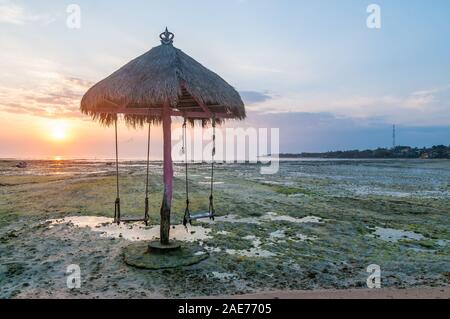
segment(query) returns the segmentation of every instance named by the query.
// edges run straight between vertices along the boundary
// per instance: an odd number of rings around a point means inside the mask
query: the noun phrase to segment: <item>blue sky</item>
[[[52,1],[48,0],[34,1],[0,0],[0,111],[3,121],[11,122],[18,116],[59,119],[83,119],[78,110],[78,102],[87,86],[105,77],[133,58],[159,44],[158,37],[166,25],[175,33],[175,45],[224,78],[243,94],[249,115],[245,125],[281,127],[281,150],[285,152],[316,151],[391,146],[391,124],[398,124],[398,143],[419,146],[450,143],[450,122],[450,2],[445,0],[421,1],[417,0],[375,1],[344,0],[340,1],[237,0],[225,1]],[[66,7],[73,2],[81,6],[81,29],[73,30],[66,27]],[[382,29],[368,29],[366,8],[373,2],[381,7]],[[0,129],[0,142],[10,141]],[[16,146],[4,154],[20,152],[21,148]],[[59,103],[49,103],[50,98],[56,96]]]

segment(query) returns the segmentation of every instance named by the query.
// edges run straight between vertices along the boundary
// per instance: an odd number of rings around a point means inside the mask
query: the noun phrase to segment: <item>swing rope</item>
[[[190,211],[189,207],[190,203],[189,196],[189,192],[188,171],[188,167],[187,148],[186,150],[187,144],[187,131],[186,133],[187,125],[187,121],[185,117],[184,120],[184,124],[183,122],[182,132],[183,136],[182,137],[183,141],[182,152],[184,153],[185,161],[185,184],[186,202],[185,215],[183,222],[183,223],[185,227],[187,223],[187,219],[186,216],[190,216]]]
[[[213,117],[212,121],[213,135],[212,139],[213,139],[212,157],[211,168],[211,183],[210,187],[209,208],[209,212],[212,217],[211,219],[214,220],[215,211],[214,206],[213,191],[214,193],[214,170],[215,166],[214,165],[215,161],[216,147],[216,124],[215,117]]]
[[[149,216],[149,172],[150,150],[151,126],[151,122],[149,117],[148,128],[148,136],[147,151],[146,174],[146,180],[145,201],[145,205],[144,220],[140,219],[132,218],[124,220],[121,219],[120,198],[119,175],[119,167],[118,144],[118,139],[117,116],[114,122],[115,132],[115,150],[116,172],[116,194],[114,218],[114,223],[120,224],[122,220],[125,222],[130,221],[144,221],[145,225],[148,226]],[[149,111],[150,114],[150,108]]]
[[[117,116],[114,123],[115,125],[115,152],[116,158],[115,156],[116,164],[116,197],[115,206],[114,223],[116,223],[120,224],[120,201],[119,180],[119,170],[118,149],[118,143],[117,122]]]
[[[144,221],[146,225],[147,226],[148,226],[149,214],[149,197],[148,199],[149,193],[149,164],[150,158],[149,160],[150,154],[150,148],[151,128],[151,122],[149,118],[148,123],[148,138],[147,149],[146,178],[145,205]]]
[[[184,216],[183,220],[183,224],[187,229],[187,223],[191,224],[192,220],[204,218],[209,218],[213,221],[215,216],[214,200],[213,196],[214,190],[214,167],[216,148],[216,121],[214,115],[212,119],[213,135],[212,139],[213,141],[212,153],[211,172],[211,182],[210,186],[209,207],[207,213],[201,213],[197,215],[191,216],[189,207],[190,201],[189,202],[188,168],[187,153],[186,146],[187,148],[186,129],[186,118],[184,119],[183,128],[183,143],[182,152],[184,152],[185,158],[186,189],[186,207]]]

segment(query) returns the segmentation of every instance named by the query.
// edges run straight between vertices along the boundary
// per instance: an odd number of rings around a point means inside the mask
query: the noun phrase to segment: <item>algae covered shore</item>
[[[380,265],[382,275],[382,286],[392,288],[450,287],[450,160],[294,160],[281,162],[279,174],[262,176],[258,164],[217,164],[215,200],[218,217],[215,222],[198,222],[183,239],[203,246],[210,256],[199,264],[183,268],[152,271],[132,268],[125,265],[121,256],[123,248],[133,240],[146,240],[158,223],[162,191],[161,163],[155,162],[151,165],[150,190],[151,225],[132,224],[115,228],[108,224],[114,213],[115,185],[114,168],[103,161],[29,161],[26,169],[13,168],[16,161],[2,160],[0,164],[0,298],[49,297],[83,298],[92,297],[106,298],[187,297],[241,294],[273,290],[345,289],[366,288],[367,267],[372,264]],[[144,210],[145,163],[139,161],[121,162],[121,194],[124,215],[141,216]],[[205,210],[208,204],[209,171],[207,165],[194,164],[191,171],[192,210]],[[182,164],[175,167],[175,184],[172,223],[180,224],[184,210],[184,173]],[[66,284],[66,268],[73,263],[79,265],[81,270],[81,288],[70,290]]]

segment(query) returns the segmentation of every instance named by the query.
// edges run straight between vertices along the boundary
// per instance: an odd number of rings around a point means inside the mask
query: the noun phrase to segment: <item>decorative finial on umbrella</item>
[[[160,34],[161,43],[167,45],[171,44],[173,43],[174,35],[173,33],[169,32],[167,26],[164,32]]]

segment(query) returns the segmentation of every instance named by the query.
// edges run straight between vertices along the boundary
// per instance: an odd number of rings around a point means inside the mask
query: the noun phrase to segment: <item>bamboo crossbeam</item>
[[[98,113],[119,114],[141,115],[144,116],[162,116],[162,109],[135,108],[115,107],[110,107],[106,108],[97,108]],[[176,110],[170,110],[170,115],[195,119],[210,119],[214,115],[216,119],[230,119],[234,118],[234,114],[224,113],[215,113],[195,112]]]

